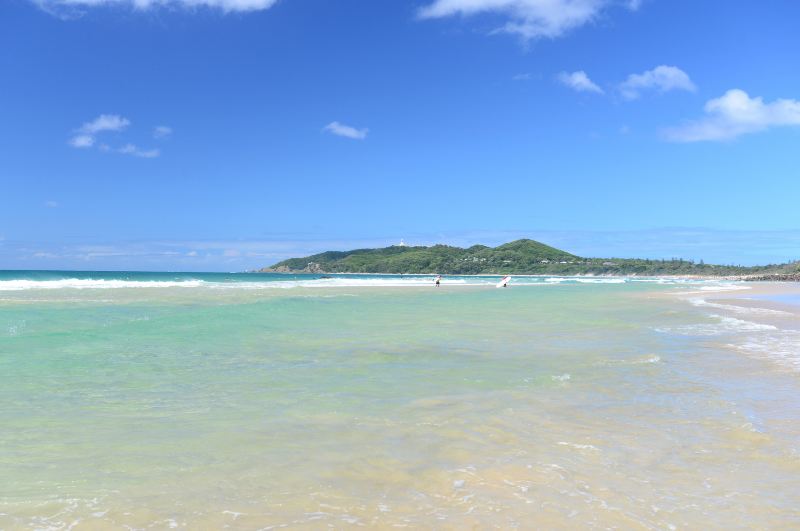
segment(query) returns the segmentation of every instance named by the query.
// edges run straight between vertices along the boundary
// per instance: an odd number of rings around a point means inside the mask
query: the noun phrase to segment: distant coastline
[[[673,274],[655,274],[649,275],[635,274],[567,274],[563,275],[547,274],[514,273],[513,277],[547,278],[555,276],[582,278],[660,278],[672,280],[686,279],[691,280],[712,280],[758,282],[800,282],[800,273],[781,274],[743,275],[731,275],[689,274],[685,275]],[[310,275],[340,275],[369,276],[426,277],[434,276],[440,273],[375,273],[353,272],[346,271],[340,272],[327,272],[313,273],[301,271],[285,271],[269,270],[269,268],[263,268],[258,270],[246,271],[245,273],[255,274],[262,273],[266,274],[289,275],[305,274]],[[465,274],[459,273],[441,273],[447,276],[486,278],[502,277],[504,273]]]
[[[292,258],[252,272],[262,273],[313,274],[450,275],[491,276],[510,274],[530,276],[649,277],[703,278],[751,281],[800,281],[800,262],[754,266],[719,265],[678,258],[663,260],[628,258],[585,258],[527,238],[494,247],[478,245],[467,248],[439,245],[429,247],[398,245],[382,248],[345,251],[329,251],[305,257]]]

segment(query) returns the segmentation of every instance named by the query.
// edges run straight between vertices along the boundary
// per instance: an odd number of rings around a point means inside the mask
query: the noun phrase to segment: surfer
[[[510,280],[511,280],[511,276],[509,274],[508,276],[504,276],[501,280],[497,285],[498,289],[500,287],[506,288],[507,287]]]
[[[437,275],[435,279],[435,287],[440,287],[441,277],[442,279],[441,275]]]

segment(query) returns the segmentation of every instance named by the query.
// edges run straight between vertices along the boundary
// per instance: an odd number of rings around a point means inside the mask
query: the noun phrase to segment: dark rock
[[[775,274],[758,275],[744,277],[743,280],[748,281],[765,281],[788,282],[800,282],[800,272],[795,273]]]

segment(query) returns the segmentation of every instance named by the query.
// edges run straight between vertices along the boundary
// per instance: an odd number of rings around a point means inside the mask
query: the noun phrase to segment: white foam
[[[737,284],[717,284],[719,285],[703,286],[699,288],[702,291],[729,291],[746,290],[750,289],[750,287]]]
[[[800,331],[792,330],[781,330],[774,332],[756,335],[749,335],[742,341],[728,346],[750,356],[762,359],[767,359],[780,365],[796,371],[800,371]]]
[[[778,330],[776,326],[748,321],[735,318],[711,314],[711,317],[718,318],[725,327],[741,331],[772,330]]]
[[[198,287],[203,286],[205,282],[198,280],[174,281],[137,281],[92,279],[73,279],[65,279],[41,281],[25,280],[10,280],[0,281],[0,291],[15,291],[37,289],[108,289],[131,288],[153,288],[176,287]]]
[[[587,444],[579,444],[562,441],[557,443],[558,445],[565,446],[580,450],[584,450],[599,451],[599,448],[593,445]]]
[[[793,315],[790,313],[785,311],[756,307],[751,307],[732,305],[710,302],[704,299],[691,299],[690,302],[693,306],[713,308],[721,310],[730,311],[739,314],[756,314],[779,315]]]
[[[391,276],[361,277],[340,276],[329,278],[282,280],[213,281],[188,278],[184,280],[140,280],[67,278],[54,280],[37,280],[21,279],[0,281],[0,292],[32,290],[81,289],[163,288],[245,289],[250,290],[304,288],[325,288],[344,287],[349,288],[372,287],[433,287],[435,276],[429,275]],[[518,275],[508,287],[533,286],[556,286],[566,284],[624,284],[628,282],[653,282],[663,284],[681,284],[689,282],[683,279],[616,277],[554,277]],[[494,286],[500,276],[489,276],[461,277],[455,276],[441,280],[442,287],[459,286]],[[744,287],[721,287],[703,286],[702,290],[748,289]]]
[[[741,283],[737,284],[727,283],[721,283],[717,280],[712,281],[710,280],[704,280],[702,281],[697,281],[696,284],[706,284],[697,287],[694,291],[679,292],[678,295],[688,295],[705,294],[711,292],[721,292],[747,290],[751,289],[751,286],[746,286]]]
[[[433,281],[425,278],[414,277],[405,279],[381,278],[369,279],[347,278],[340,278],[288,281],[244,282],[210,282],[194,279],[179,281],[145,281],[90,279],[66,279],[39,281],[29,280],[12,280],[0,281],[0,291],[42,290],[63,289],[112,289],[135,288],[196,288],[201,287],[217,289],[281,289],[301,287],[381,287],[404,286],[433,286]],[[442,280],[443,285],[467,285],[466,281],[462,279]],[[486,281],[481,284],[491,285],[491,281]]]
[[[754,358],[765,359],[795,371],[800,371],[800,330],[785,330],[773,325],[740,319],[733,317],[711,313],[709,317],[719,320],[717,324],[709,323],[689,325],[667,329],[662,329],[658,331],[689,335],[708,336],[733,335],[732,341],[727,346]],[[702,298],[693,298],[688,301],[696,307],[718,310],[739,315],[792,316],[790,312],[765,308],[711,302]],[[741,289],[749,289],[748,287],[724,286],[722,290]]]
[[[433,277],[387,277],[365,278],[338,277],[323,279],[295,280],[215,282],[196,279],[177,281],[147,281],[88,279],[66,279],[39,281],[29,280],[10,280],[0,281],[0,292],[7,291],[73,289],[112,289],[135,288],[201,288],[223,290],[257,290],[307,288],[355,288],[378,287],[434,287]],[[477,286],[493,286],[497,283],[493,277],[476,277],[471,279],[457,278],[445,279],[441,281],[442,287]],[[544,286],[549,284],[541,281],[528,282],[516,281],[509,286]]]
[[[731,333],[761,331],[773,331],[779,329],[772,325],[753,322],[714,314],[708,316],[717,319],[718,323],[701,323],[671,327],[660,327],[653,329],[659,332],[691,336],[717,336]]]

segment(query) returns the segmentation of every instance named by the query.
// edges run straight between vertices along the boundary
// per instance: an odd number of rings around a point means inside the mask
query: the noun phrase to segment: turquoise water
[[[671,280],[515,278],[509,289],[494,289],[495,278],[448,278],[438,290],[429,277],[299,276],[148,273],[4,273],[0,282],[0,528],[221,528],[389,526],[434,527],[671,527],[792,527],[800,524],[798,474],[800,470],[800,382],[791,362],[796,316],[743,314],[708,305],[714,293],[737,294],[738,284]],[[779,343],[790,355],[778,360],[763,354]]]

